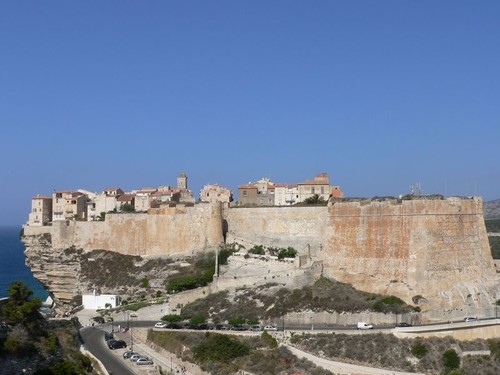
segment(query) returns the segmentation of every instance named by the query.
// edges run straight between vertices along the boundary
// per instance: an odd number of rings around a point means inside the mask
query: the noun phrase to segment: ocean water
[[[25,265],[24,246],[19,237],[21,228],[17,227],[0,227],[0,297],[8,297],[8,286],[14,281],[24,281],[33,292],[33,296],[40,298],[44,302],[48,296],[48,293],[38,281],[33,276],[30,269]]]

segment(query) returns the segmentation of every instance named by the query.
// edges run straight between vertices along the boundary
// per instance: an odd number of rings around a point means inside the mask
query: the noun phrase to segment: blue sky
[[[28,1],[6,0],[0,2],[0,200],[2,211],[0,225],[20,225],[27,219],[32,195],[49,194],[55,189],[87,189],[100,192],[105,186],[118,186],[125,190],[162,185],[175,185],[177,174],[183,170],[196,197],[203,184],[218,183],[236,191],[237,186],[266,176],[277,182],[298,182],[327,171],[331,184],[339,185],[347,197],[395,196],[408,193],[410,185],[420,183],[425,194],[480,195],[486,201],[500,198],[500,52],[499,1],[84,1]]]

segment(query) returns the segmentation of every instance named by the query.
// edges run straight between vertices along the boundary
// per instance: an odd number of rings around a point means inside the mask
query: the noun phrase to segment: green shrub
[[[182,321],[182,320],[181,316],[174,314],[168,314],[170,315],[165,315],[160,319],[163,321],[169,322],[172,323],[178,322]]]
[[[140,287],[143,288],[148,288],[149,286],[149,282],[148,278],[145,277],[141,279],[140,283]]]
[[[297,254],[297,249],[296,251],[293,247],[289,247],[285,249],[280,249],[278,253],[278,259],[291,258],[295,258],[295,257]]]
[[[248,321],[246,319],[240,316],[241,317],[236,317],[228,320],[228,323],[232,325],[237,325],[244,324]]]
[[[193,348],[194,358],[195,360],[200,362],[213,361],[219,361],[224,363],[228,363],[237,358],[248,354],[250,350],[249,347],[243,344],[235,338],[229,335],[224,335],[206,332],[205,339],[204,341]]]
[[[261,339],[265,346],[266,345],[268,348],[273,349],[278,347],[278,345],[277,340],[266,331],[262,331],[264,332],[261,335]]]
[[[415,357],[420,358],[424,357],[428,352],[428,349],[426,345],[422,343],[418,343],[411,347],[411,352]]]
[[[261,255],[265,255],[265,250],[263,246],[264,245],[254,245],[250,250],[249,248],[248,253],[252,254]]]
[[[460,359],[456,351],[452,349],[448,349],[443,353],[442,360],[443,365],[447,371],[457,369],[460,367]]]
[[[205,323],[206,321],[206,319],[202,316],[197,315],[192,317],[191,316],[190,323],[195,325]]]

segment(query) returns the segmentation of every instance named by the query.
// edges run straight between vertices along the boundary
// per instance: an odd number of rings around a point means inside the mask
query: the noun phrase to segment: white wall
[[[119,304],[119,296],[113,295],[109,295],[105,294],[97,295],[92,294],[90,295],[82,295],[82,303],[85,309],[105,309],[108,302],[111,306],[111,308],[116,308]]]

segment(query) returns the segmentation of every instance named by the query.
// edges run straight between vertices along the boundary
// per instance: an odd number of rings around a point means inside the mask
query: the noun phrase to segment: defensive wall
[[[397,296],[412,304],[418,304],[424,311],[429,309],[435,312],[437,321],[447,314],[453,316],[481,315],[481,311],[491,308],[497,298],[497,278],[484,223],[481,198],[476,197],[413,197],[409,199],[385,198],[375,199],[344,199],[332,202],[326,207],[230,207],[214,204],[198,204],[193,207],[178,206],[151,210],[146,214],[107,214],[105,222],[86,222],[72,221],[55,223],[50,227],[25,227],[25,236],[50,232],[52,239],[51,247],[57,249],[74,247],[86,251],[97,249],[110,250],[130,255],[153,256],[190,255],[196,252],[217,248],[221,243],[238,244],[247,249],[255,245],[270,247],[294,247],[301,256],[307,256],[312,261],[322,262],[322,269],[314,272],[352,285],[361,290]],[[267,276],[258,274],[241,275],[240,281],[249,285]],[[31,256],[35,256],[36,250],[31,243]],[[219,281],[221,288],[230,278]],[[295,276],[303,271],[298,267]],[[432,322],[432,312],[428,316]]]
[[[47,232],[51,234],[52,247],[56,249],[63,249],[73,247],[87,251],[98,249],[109,250],[128,255],[153,256],[186,255],[192,255],[194,251],[201,251],[215,248],[223,243],[221,213],[221,207],[217,205],[202,204],[192,207],[187,207],[183,205],[158,209],[152,209],[147,213],[121,214],[107,214],[105,220],[92,222],[84,221],[68,221],[54,222],[52,226],[46,227],[24,227],[24,234],[29,236]]]
[[[497,298],[497,278],[484,223],[481,198],[475,197],[453,197],[445,198],[439,196],[405,199],[392,198],[339,200],[331,202],[328,207],[291,207],[245,208],[226,209],[223,214],[227,224],[226,243],[240,243],[247,247],[256,244],[275,247],[293,247],[301,253],[323,260],[323,275],[351,284],[358,289],[372,292],[398,296],[411,304],[418,304],[424,311],[428,309],[437,310],[435,320],[442,319],[443,314],[452,316],[477,315],[481,311],[491,308]]]

